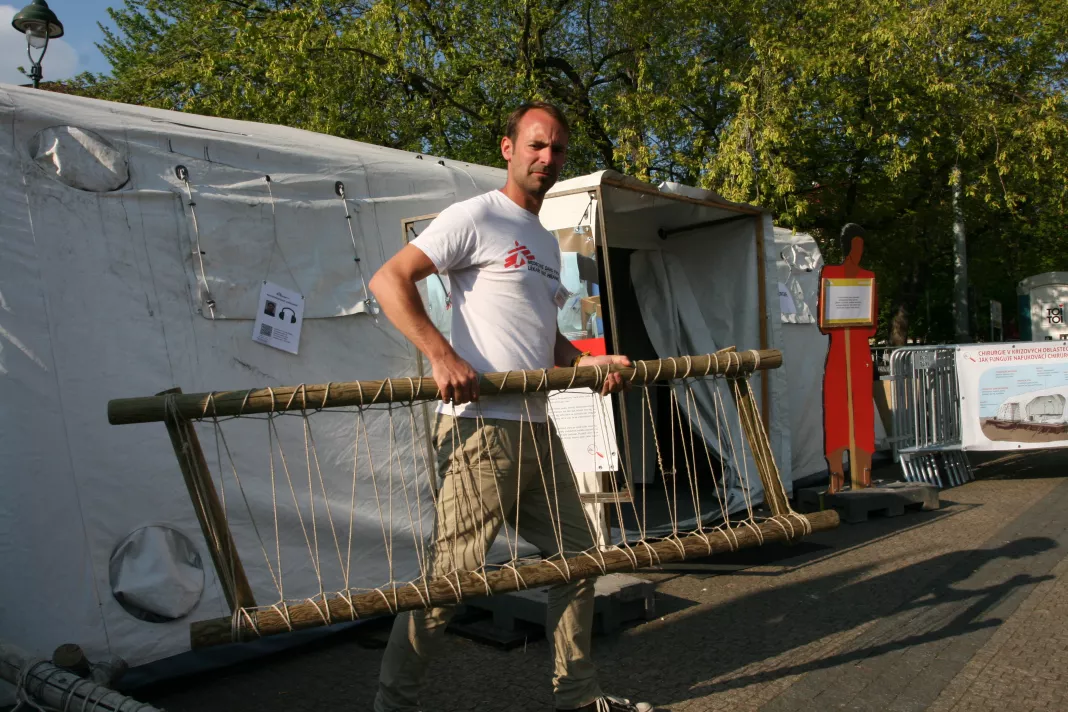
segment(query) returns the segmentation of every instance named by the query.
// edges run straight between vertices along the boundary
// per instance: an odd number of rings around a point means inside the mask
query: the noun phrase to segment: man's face
[[[509,179],[527,193],[541,198],[551,188],[558,178],[566,159],[568,135],[564,127],[549,114],[539,109],[533,109],[524,115],[519,124],[515,142],[506,136],[501,143],[502,155],[508,163]]]

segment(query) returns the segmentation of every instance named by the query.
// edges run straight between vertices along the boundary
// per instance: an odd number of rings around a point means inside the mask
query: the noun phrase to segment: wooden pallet
[[[874,516],[901,516],[908,510],[936,511],[939,507],[938,488],[926,483],[906,482],[875,482],[871,488],[855,490],[846,490],[833,494],[828,493],[826,488],[802,488],[795,493],[800,512],[808,512],[835,509],[843,521],[850,523],[863,522]]]
[[[472,639],[506,649],[523,644],[528,640],[543,637],[548,598],[548,588],[539,588],[486,597],[467,602],[455,621],[449,627],[450,631]],[[617,573],[598,577],[595,582],[594,634],[612,634],[624,625],[637,620],[650,620],[654,615],[654,583],[633,576]],[[490,615],[477,616],[478,610]]]

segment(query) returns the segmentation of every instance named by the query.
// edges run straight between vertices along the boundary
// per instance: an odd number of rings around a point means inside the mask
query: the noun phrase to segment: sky
[[[49,7],[57,16],[64,27],[64,36],[58,40],[51,40],[42,63],[45,81],[67,79],[84,71],[105,72],[110,68],[95,44],[104,38],[97,22],[109,23],[108,6],[122,6],[121,0],[48,0]],[[31,0],[17,0],[13,3],[0,0],[0,83],[27,84],[30,80],[16,69],[20,65],[29,70],[29,60],[26,53],[25,37],[10,25],[15,13]]]

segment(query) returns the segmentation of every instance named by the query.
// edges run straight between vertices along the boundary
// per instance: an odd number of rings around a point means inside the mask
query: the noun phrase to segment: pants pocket
[[[438,473],[441,477],[462,472],[474,472],[486,476],[498,476],[515,468],[510,443],[512,436],[506,426],[491,420],[468,418],[440,415],[436,428],[435,437]]]

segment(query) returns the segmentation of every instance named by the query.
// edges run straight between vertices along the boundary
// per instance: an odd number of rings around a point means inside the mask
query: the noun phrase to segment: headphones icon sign
[[[296,324],[296,319],[295,310],[286,306],[285,308],[281,309],[277,317],[284,322],[286,320],[285,313],[288,311],[291,315],[289,320],[291,324]]]

